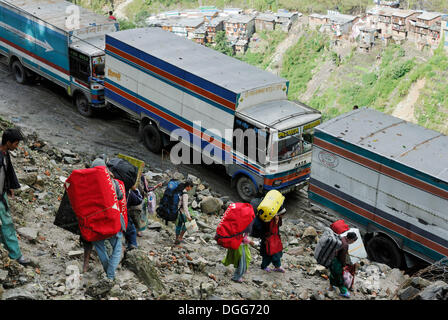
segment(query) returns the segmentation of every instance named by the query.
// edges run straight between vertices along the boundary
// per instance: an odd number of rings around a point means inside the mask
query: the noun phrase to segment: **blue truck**
[[[36,77],[43,77],[63,87],[72,98],[79,112],[85,116],[91,116],[95,109],[105,107],[104,91],[105,45],[105,34],[119,30],[118,23],[67,1],[43,0],[0,0],[0,54],[5,56],[15,78],[18,83],[24,84]]]
[[[287,100],[289,81],[270,73],[159,28],[143,28],[115,32],[106,35],[106,66],[105,91],[106,101],[134,116],[140,121],[142,139],[148,149],[158,154],[169,140],[182,142],[171,149],[171,155],[177,155],[176,148],[186,146],[182,153],[189,153],[191,148],[201,155],[204,162],[213,161],[224,166],[233,186],[244,201],[249,201],[258,195],[274,189],[284,193],[303,187],[309,179],[313,130],[321,121],[321,113],[300,102]],[[186,157],[184,163],[190,163],[190,157]]]

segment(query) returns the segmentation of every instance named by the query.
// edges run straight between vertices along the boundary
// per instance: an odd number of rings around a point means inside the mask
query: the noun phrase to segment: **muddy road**
[[[239,201],[236,191],[230,188],[230,178],[226,175],[224,167],[218,166],[192,165],[174,165],[167,160],[162,160],[161,155],[157,155],[147,150],[139,140],[138,133],[138,123],[123,112],[103,112],[92,118],[86,118],[79,114],[64,89],[46,80],[37,83],[22,85],[16,83],[9,69],[2,59],[0,63],[0,116],[22,128],[27,133],[37,132],[40,138],[62,148],[66,148],[78,153],[93,154],[105,154],[110,156],[120,153],[126,154],[143,160],[153,168],[159,168],[163,170],[175,169],[184,174],[189,173],[198,177],[210,184],[214,190],[224,195],[229,196],[232,201]]]

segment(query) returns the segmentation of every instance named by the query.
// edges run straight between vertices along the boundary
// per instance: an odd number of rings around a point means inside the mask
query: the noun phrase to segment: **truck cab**
[[[74,97],[74,101],[79,112],[85,116],[91,116],[94,110],[105,106],[104,91],[105,63],[104,42],[104,35],[89,39],[88,42],[83,40],[79,40],[71,44],[69,50],[70,71],[71,85],[69,91]]]
[[[235,113],[233,148],[236,155],[244,159],[247,164],[242,163],[228,166],[227,170],[241,198],[248,201],[259,194],[263,194],[270,190],[276,189],[284,193],[303,187],[308,182],[311,160],[311,153],[314,129],[321,121],[321,113],[314,109],[298,101],[280,100],[274,100],[249,107]],[[251,143],[249,136],[244,137],[244,148],[239,148],[237,143],[238,135],[235,131],[241,129],[246,130],[250,128],[254,129],[259,138],[255,141],[257,154],[249,154],[247,146]],[[259,170],[254,171],[254,166]]]

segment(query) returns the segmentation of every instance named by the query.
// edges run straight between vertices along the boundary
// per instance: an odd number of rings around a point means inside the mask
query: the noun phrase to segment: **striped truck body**
[[[400,248],[429,262],[437,261],[448,255],[448,174],[448,137],[441,134],[373,110],[362,109],[338,117],[316,127],[313,150],[309,194],[311,200],[337,213],[366,232],[382,232],[392,237]]]
[[[130,31],[126,30],[106,35],[106,66],[105,91],[106,101],[142,119],[147,117],[157,123],[159,129],[169,135],[177,129],[184,129],[188,134],[185,141],[198,151],[214,149],[213,158],[221,163],[234,163],[227,166],[229,175],[234,177],[242,173],[250,178],[259,190],[281,189],[289,187],[309,178],[309,164],[299,168],[291,162],[286,169],[270,173],[261,165],[232,150],[232,138],[235,115],[240,111],[264,101],[286,99],[288,83],[286,80],[194,43],[157,28],[143,28]],[[280,186],[272,187],[273,180],[283,178],[284,182]],[[200,129],[196,125],[200,120]],[[197,70],[192,65],[198,66]]]
[[[93,106],[104,106],[104,90],[91,89],[90,83],[84,83],[72,77],[70,73],[69,48],[72,43],[81,39],[88,42],[90,37],[98,37],[109,30],[117,31],[118,25],[101,16],[67,1],[41,0],[0,0],[0,53],[9,58],[14,56],[19,58],[22,65],[43,77],[65,88],[70,95],[77,89],[84,93]],[[66,21],[70,21],[70,15],[79,9],[79,24],[77,29],[67,27]],[[98,51],[97,47],[92,46],[93,51]],[[104,40],[102,46],[104,47]]]

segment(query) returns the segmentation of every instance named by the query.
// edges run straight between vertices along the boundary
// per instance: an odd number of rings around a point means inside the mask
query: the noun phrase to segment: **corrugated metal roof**
[[[167,62],[197,76],[216,84],[235,93],[239,93],[258,88],[280,83],[285,83],[287,80],[238,60],[189,40],[181,38],[167,31],[157,28],[142,28],[125,30],[109,34],[110,36],[151,55]]]
[[[75,6],[73,3],[67,1],[57,0],[0,0],[2,2],[6,3],[31,14],[36,17],[54,26],[67,32],[72,30],[66,26],[66,19],[71,12],[69,6]],[[79,8],[80,16],[80,29],[88,27],[94,24],[98,25],[109,24],[114,24],[116,21],[109,20],[107,16],[103,16],[81,7],[77,6]]]
[[[366,108],[362,108],[339,116],[323,123],[316,128],[321,131],[335,137],[387,158],[448,182],[448,136],[442,134],[378,111]]]

